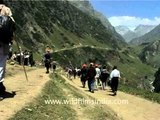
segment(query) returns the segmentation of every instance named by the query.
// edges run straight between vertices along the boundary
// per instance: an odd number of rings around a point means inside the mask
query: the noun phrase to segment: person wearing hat
[[[94,84],[96,73],[96,69],[95,71],[94,64],[92,63],[90,63],[90,67],[88,69],[87,75],[88,83],[88,87],[90,92],[94,93]]]

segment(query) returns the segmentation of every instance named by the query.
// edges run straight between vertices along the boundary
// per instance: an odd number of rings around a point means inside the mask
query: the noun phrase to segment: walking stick
[[[16,38],[16,35],[14,35],[15,37],[15,41],[18,48],[18,50],[20,54],[20,59],[21,57],[21,52],[19,44]],[[22,59],[20,60],[22,60],[22,64],[25,75],[25,76],[28,83],[28,78],[26,70]]]

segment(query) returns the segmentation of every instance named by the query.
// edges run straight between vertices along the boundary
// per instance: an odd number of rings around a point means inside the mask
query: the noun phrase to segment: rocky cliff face
[[[148,43],[148,44],[142,51],[139,56],[140,56],[140,58],[143,62],[154,66],[154,67],[158,67],[160,64],[160,60],[159,62],[160,56],[159,58],[160,54],[160,51],[159,53],[160,49],[160,41],[154,41],[156,42]]]

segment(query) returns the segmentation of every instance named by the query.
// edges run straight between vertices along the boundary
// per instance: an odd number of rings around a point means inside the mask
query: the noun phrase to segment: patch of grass
[[[119,89],[119,90],[130,94],[139,96],[146,99],[159,103],[160,103],[160,94],[156,93],[152,93],[152,92],[137,88],[135,88],[125,85],[120,84]]]
[[[106,120],[107,117],[107,120],[115,120],[119,119],[116,114],[111,113],[111,111],[107,110],[104,111],[104,109],[102,105],[100,104],[98,105],[96,105],[92,107],[88,107],[85,111],[85,114],[87,114],[91,120]]]
[[[7,64],[5,77],[11,77],[17,74],[18,74],[21,70],[23,75],[24,74],[24,70],[22,65],[14,64],[16,65],[10,65],[8,62]],[[34,68],[36,67],[33,67],[25,66],[26,72],[28,72],[36,69]]]

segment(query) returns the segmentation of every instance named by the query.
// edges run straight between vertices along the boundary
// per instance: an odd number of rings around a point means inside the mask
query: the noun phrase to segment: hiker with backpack
[[[3,0],[1,0],[0,3],[0,99],[3,99],[5,94],[5,89],[6,89],[4,85],[3,84],[5,74],[6,66],[6,62],[8,57],[9,51],[9,44],[12,42],[13,38],[13,33],[15,30],[15,23],[13,18],[12,17],[12,13],[9,7],[5,6]]]
[[[90,92],[94,93],[94,85],[96,73],[96,71],[94,67],[94,64],[92,63],[90,63],[90,67],[88,68],[87,77],[88,83],[88,87]]]
[[[101,71],[100,79],[102,83],[102,90],[105,90],[106,84],[107,82],[108,84],[108,80],[110,73],[109,75],[109,70],[105,68],[107,67],[105,66],[104,65]]]

